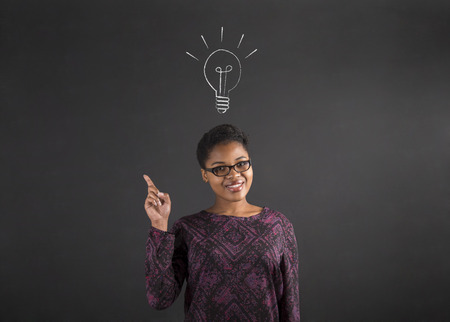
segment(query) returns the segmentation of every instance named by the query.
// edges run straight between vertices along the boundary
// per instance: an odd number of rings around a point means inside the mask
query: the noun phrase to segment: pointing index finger
[[[144,174],[143,176],[145,181],[147,182],[149,188],[150,187],[156,187],[153,182],[149,177],[150,176],[148,176]]]

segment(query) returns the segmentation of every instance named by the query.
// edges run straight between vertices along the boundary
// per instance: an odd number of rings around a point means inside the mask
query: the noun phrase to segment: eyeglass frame
[[[248,171],[252,166],[252,164],[251,159],[248,160],[240,161],[235,164],[230,166],[224,165],[217,166],[212,168],[205,168],[206,171],[210,172],[217,177],[224,177],[229,175],[231,171],[232,167],[237,173],[240,173]],[[219,176],[214,173],[213,170],[220,167],[227,167],[229,171],[228,172],[227,174]],[[236,170],[235,166],[242,162],[248,162],[249,164],[249,166],[247,170],[241,171]]]

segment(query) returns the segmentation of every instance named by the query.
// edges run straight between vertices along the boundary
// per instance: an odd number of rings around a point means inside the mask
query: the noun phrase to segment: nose
[[[233,168],[235,167],[232,167],[228,175],[226,176],[228,177],[232,177],[236,175],[236,176],[240,176],[240,172],[238,172]]]

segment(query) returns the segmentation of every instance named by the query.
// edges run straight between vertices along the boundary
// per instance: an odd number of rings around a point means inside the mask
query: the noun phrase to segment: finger
[[[157,194],[159,191],[158,189],[148,175],[144,174],[144,178],[147,183],[148,187],[148,193],[153,192]]]
[[[150,178],[149,176],[144,174],[143,177],[146,182],[147,182],[148,186],[148,187],[152,187],[152,186],[156,188],[156,187],[153,182]]]
[[[148,187],[148,194],[153,196],[157,197],[157,196],[159,192],[159,190],[157,188],[153,187]]]
[[[149,194],[146,199],[146,200],[154,206],[157,207],[159,204],[160,206],[161,201],[156,196],[156,198],[150,194]]]
[[[154,191],[156,190],[150,190],[149,188],[148,195],[146,196],[150,197],[149,196],[153,199],[157,200],[159,199],[158,192]]]
[[[159,192],[157,195],[159,199],[163,200],[164,202],[165,203],[169,203],[169,205],[171,201],[170,199],[170,195],[167,193]]]
[[[169,194],[161,192],[160,191],[156,189],[158,191],[151,190],[153,191],[149,191],[149,195],[153,198],[158,202],[161,207],[162,203],[163,202],[170,202],[170,199]]]
[[[145,199],[144,208],[147,209],[153,207],[155,207],[154,203],[152,199],[147,198]]]
[[[162,204],[161,200],[159,196],[160,193],[159,192],[149,191],[149,196],[150,196],[156,201],[157,205],[161,206]]]
[[[147,175],[143,175],[143,176],[146,181],[148,185],[148,193],[150,194],[152,192],[156,194],[160,192],[159,191],[156,187],[152,181]]]

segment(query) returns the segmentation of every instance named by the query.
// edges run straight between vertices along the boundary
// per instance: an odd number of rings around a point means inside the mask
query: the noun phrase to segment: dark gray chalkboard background
[[[170,222],[210,206],[214,195],[202,181],[195,157],[196,144],[203,133],[219,123],[234,123],[250,134],[255,177],[249,201],[282,211],[294,223],[300,252],[302,314],[305,321],[426,321],[449,320],[450,278],[450,5],[448,1],[413,1],[379,0],[229,1],[12,1],[2,1],[1,54],[1,209],[0,320],[11,321],[182,321],[182,297],[167,311],[153,311],[146,303],[144,280],[145,244],[149,221],[143,208],[146,186],[141,174],[148,173],[162,191],[170,192],[174,204]],[[224,27],[223,47],[234,48],[244,32],[241,55],[259,50],[243,62],[242,81],[231,94],[231,109],[223,116],[214,109],[214,94],[202,76],[202,64],[186,55],[186,51],[205,57],[208,52],[199,35],[204,35],[211,48],[220,48],[220,27]]]

